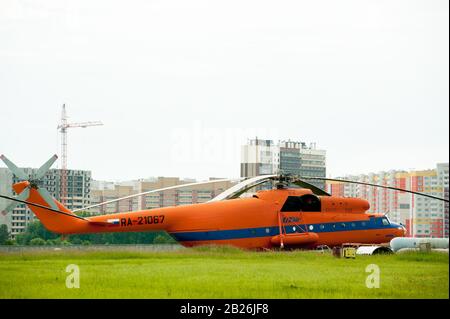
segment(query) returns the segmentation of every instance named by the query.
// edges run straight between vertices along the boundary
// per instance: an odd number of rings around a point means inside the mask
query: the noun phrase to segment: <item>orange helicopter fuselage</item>
[[[312,248],[322,245],[333,247],[345,243],[366,243],[379,244],[389,242],[392,238],[404,236],[406,232],[402,225],[392,223],[382,214],[366,214],[370,206],[366,200],[355,198],[345,198],[330,196],[316,196],[308,189],[277,189],[273,190],[260,191],[251,198],[243,198],[196,204],[89,217],[84,220],[74,218],[36,207],[30,207],[48,230],[62,234],[78,234],[87,233],[165,231],[183,245],[188,247],[200,245],[229,245],[251,249],[271,248],[284,246]],[[48,206],[38,192],[32,189],[30,193],[29,201],[35,203]],[[74,215],[59,202],[55,201],[60,211]],[[14,185],[15,192],[20,193],[27,182]]]

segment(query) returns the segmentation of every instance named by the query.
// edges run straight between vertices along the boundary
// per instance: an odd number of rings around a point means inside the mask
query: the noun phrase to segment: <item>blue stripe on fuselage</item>
[[[173,232],[169,234],[177,240],[180,241],[194,241],[217,240],[244,239],[243,238],[271,237],[279,234],[279,225],[265,227],[225,230],[198,231],[188,232]],[[304,232],[305,227],[308,227],[308,231],[317,233],[350,231],[383,229],[396,228],[399,226],[395,224],[383,225],[382,221],[382,217],[378,217],[363,221],[357,221],[314,224],[301,224],[300,228],[296,225],[284,225],[285,233],[300,233]]]

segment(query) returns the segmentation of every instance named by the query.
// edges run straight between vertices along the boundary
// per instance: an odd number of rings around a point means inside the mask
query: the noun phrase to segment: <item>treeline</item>
[[[15,240],[10,240],[7,232],[6,225],[1,225],[0,230],[0,245],[81,245],[102,244],[106,245],[123,244],[157,244],[176,243],[176,241],[165,232],[135,232],[111,233],[72,235],[66,236],[64,240],[62,239],[60,235],[52,233],[46,230],[40,221],[33,221],[28,226],[25,232],[17,235]]]

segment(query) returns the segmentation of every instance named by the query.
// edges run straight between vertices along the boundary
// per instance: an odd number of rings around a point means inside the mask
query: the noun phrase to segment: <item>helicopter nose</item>
[[[407,232],[405,227],[401,224],[395,224],[396,227],[397,225],[397,233],[396,231],[397,237],[404,237],[406,236],[406,232]]]

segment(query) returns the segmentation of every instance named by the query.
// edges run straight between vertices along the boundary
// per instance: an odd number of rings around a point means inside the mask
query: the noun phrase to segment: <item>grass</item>
[[[395,255],[359,256],[355,259],[338,259],[330,255],[303,251],[281,252],[252,252],[226,247],[200,247],[168,252],[135,252],[125,251],[109,252],[57,251],[0,253],[0,298],[449,298],[449,260],[447,254],[435,253],[408,253]],[[65,285],[67,274],[64,269],[70,264],[77,264],[80,268],[80,289],[68,289]],[[365,284],[368,274],[365,270],[370,263],[380,266],[380,288],[368,289]]]

